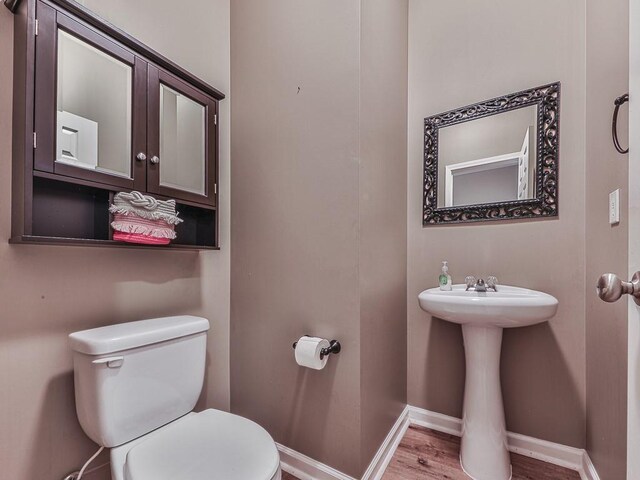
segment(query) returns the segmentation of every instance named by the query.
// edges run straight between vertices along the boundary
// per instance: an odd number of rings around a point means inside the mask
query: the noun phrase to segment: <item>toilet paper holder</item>
[[[321,361],[325,356],[332,354],[336,354],[340,353],[341,349],[341,344],[336,340],[330,340],[330,346],[325,348],[321,349],[320,357]],[[297,341],[293,343],[293,348],[295,349],[297,345]],[[305,337],[309,337],[311,335],[304,335]]]

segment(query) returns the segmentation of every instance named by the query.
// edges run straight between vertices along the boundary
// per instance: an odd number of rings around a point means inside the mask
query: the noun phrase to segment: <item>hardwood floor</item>
[[[408,429],[384,474],[381,480],[470,480],[468,476],[461,469],[459,459],[460,438],[455,436],[442,433],[419,426],[412,425]],[[578,472],[512,453],[511,458],[513,470],[512,480],[581,480]],[[292,475],[283,472],[282,480],[299,480]]]
[[[383,480],[469,480],[468,476],[462,471],[459,461],[459,449],[460,439],[455,436],[438,432],[422,427],[412,425],[408,429],[384,474]],[[577,472],[516,454],[511,454],[513,470],[513,480],[579,480],[580,476]]]

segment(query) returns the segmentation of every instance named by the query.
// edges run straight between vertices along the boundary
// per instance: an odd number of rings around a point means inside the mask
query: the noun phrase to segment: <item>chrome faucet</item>
[[[477,279],[473,276],[467,276],[465,279],[466,291],[472,289],[477,292],[485,292],[489,289],[491,289],[497,293],[497,285],[498,281],[496,276],[489,276],[486,281],[481,278]]]

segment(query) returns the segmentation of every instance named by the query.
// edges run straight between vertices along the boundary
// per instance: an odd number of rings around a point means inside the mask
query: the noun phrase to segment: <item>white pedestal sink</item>
[[[521,327],[540,323],[550,318],[556,313],[558,301],[555,297],[538,291],[508,286],[498,286],[498,291],[476,292],[472,290],[465,291],[467,285],[454,285],[452,291],[442,291],[437,288],[426,290],[419,294],[420,307],[435,317],[462,325],[466,359],[466,371],[461,448],[461,465],[465,472],[474,480],[509,480],[511,476],[510,456],[507,447],[506,427],[500,382],[500,354],[503,328]]]

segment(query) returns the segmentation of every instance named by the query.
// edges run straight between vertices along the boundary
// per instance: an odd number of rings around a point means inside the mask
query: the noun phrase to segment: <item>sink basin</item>
[[[441,319],[456,323],[463,324],[485,325],[506,328],[527,326],[542,322],[552,317],[556,313],[558,302],[556,298],[548,294],[524,288],[509,286],[498,286],[498,291],[476,292],[472,290],[465,291],[467,285],[454,285],[452,291],[442,291],[438,288],[427,289],[419,294],[419,302],[422,309]]]
[[[467,285],[454,285],[452,291],[442,291],[438,288],[429,289],[419,293],[419,303],[421,308],[435,317],[462,325],[466,362],[466,370],[460,462],[465,473],[475,480],[509,480],[511,476],[510,458],[507,446],[507,435],[500,381],[500,356],[503,328],[523,327],[543,322],[555,315],[558,304],[557,298],[545,293],[518,287],[498,285],[498,291],[476,292],[472,290],[465,291]]]

